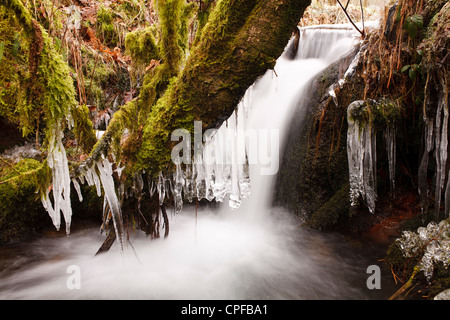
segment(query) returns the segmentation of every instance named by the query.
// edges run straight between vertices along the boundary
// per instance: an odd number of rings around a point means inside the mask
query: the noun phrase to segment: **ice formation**
[[[70,183],[71,181],[69,171],[67,156],[62,142],[63,132],[58,124],[53,131],[52,139],[49,142],[49,151],[47,159],[48,166],[52,169],[52,182],[53,204],[49,197],[50,189],[46,189],[44,193],[41,197],[42,204],[49,214],[56,229],[59,230],[61,221],[61,212],[63,214],[66,226],[66,233],[70,234],[70,228],[72,211],[70,199]]]
[[[206,199],[210,201],[215,200],[223,203],[228,195],[229,207],[238,209],[243,198],[247,198],[250,194],[250,186],[249,167],[244,129],[245,115],[244,99],[229,118],[222,125],[219,129],[205,132],[202,139],[203,143],[197,147],[188,163],[183,163],[178,159],[174,159],[175,169],[173,173],[164,175],[161,171],[156,181],[149,181],[150,187],[154,185],[161,205],[166,199],[173,198],[176,213],[182,210],[184,200],[191,202],[195,199],[199,200]],[[167,189],[167,183],[173,187]]]
[[[113,173],[116,172],[120,177],[121,168],[113,169],[113,164],[107,158],[103,158],[90,166],[85,164],[80,166],[77,178],[73,178],[72,182],[78,194],[79,200],[83,200],[79,183],[86,183],[90,186],[95,186],[98,197],[102,197],[102,188],[104,195],[103,216],[106,218],[101,228],[103,230],[106,226],[109,219],[108,217],[111,216],[114,226],[114,230],[120,246],[120,250],[124,251],[124,232],[120,200],[114,182]]]
[[[349,105],[347,112],[348,129],[347,138],[347,147],[349,171],[350,189],[350,195],[351,205],[356,206],[360,197],[366,204],[371,213],[375,213],[376,191],[376,132],[370,122],[361,127],[358,122],[354,117],[354,112],[358,109],[363,107],[366,101],[355,101]]]
[[[396,242],[402,251],[404,256],[408,258],[419,255],[423,250],[423,255],[418,265],[420,270],[423,271],[429,282],[432,278],[434,269],[438,263],[442,263],[445,269],[447,269],[450,263],[450,222],[447,220],[442,220],[439,224],[431,222],[425,227],[419,227],[416,232],[404,231],[402,237],[396,240]]]
[[[113,175],[112,163],[109,162],[108,159],[104,159],[101,161],[97,162],[97,166],[105,195],[106,200],[107,200],[113,221],[114,226],[117,237],[123,251],[123,224],[121,210],[121,206],[115,190]]]
[[[387,126],[384,132],[384,136],[386,144],[386,148],[388,160],[389,173],[390,181],[390,188],[392,196],[394,196],[395,192],[395,179],[396,157],[396,130],[395,126]]]
[[[250,173],[250,164],[261,169],[261,175],[273,175],[272,161],[278,170],[278,146],[279,131],[287,116],[281,109],[292,105],[293,94],[297,95],[299,89],[304,85],[303,78],[307,79],[316,74],[318,70],[335,61],[344,52],[353,46],[353,32],[348,30],[328,32],[313,30],[302,32],[302,38],[314,41],[300,41],[301,49],[295,59],[300,60],[311,58],[319,59],[321,63],[306,63],[312,67],[305,72],[304,64],[287,65],[287,62],[277,63],[277,73],[270,71],[271,79],[261,77],[259,86],[252,85],[248,90],[229,118],[223,122],[219,128],[202,132],[202,126],[194,122],[194,151],[183,152],[183,161],[173,161],[174,166],[167,171],[162,171],[155,177],[147,176],[148,189],[149,196],[157,196],[160,206],[171,200],[177,213],[181,211],[185,200],[190,202],[203,199],[227,202],[230,207],[236,209],[240,207],[243,199],[248,198],[251,192]],[[120,202],[125,192],[123,184],[114,186],[113,171],[120,176],[120,168],[114,169],[113,164],[105,157],[93,163],[80,165],[76,177],[70,178],[64,149],[59,136],[55,143],[59,147],[52,149],[49,159],[53,172],[55,208],[50,205],[49,191],[41,198],[55,223],[59,225],[58,214],[61,210],[69,220],[70,201],[68,194],[72,182],[80,200],[83,200],[79,183],[94,186],[99,197],[104,196],[104,228],[111,217],[122,250],[124,241]],[[137,198],[138,202],[144,191],[143,172],[134,177],[133,193]],[[98,114],[94,122],[95,129],[108,124],[111,115],[106,111]],[[265,114],[254,119],[253,104]],[[358,59],[352,63],[343,80],[351,75]],[[291,71],[300,67],[304,73],[301,77]],[[270,121],[270,133],[265,129]],[[105,132],[96,130],[98,137]],[[195,139],[200,134],[200,143]],[[268,161],[271,167],[267,171],[267,167]],[[367,156],[371,157],[372,153],[367,152]],[[368,203],[375,202],[369,198]],[[185,144],[191,146],[191,142]]]

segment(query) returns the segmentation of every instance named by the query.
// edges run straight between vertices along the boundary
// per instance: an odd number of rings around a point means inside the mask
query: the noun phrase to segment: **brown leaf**
[[[148,71],[158,66],[159,66],[160,62],[160,60],[157,60],[153,59],[149,62],[151,63],[146,67],[145,71]]]

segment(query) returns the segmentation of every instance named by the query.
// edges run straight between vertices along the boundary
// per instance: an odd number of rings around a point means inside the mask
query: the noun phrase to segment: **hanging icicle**
[[[349,105],[347,117],[348,123],[347,146],[350,187],[350,197],[351,205],[356,206],[360,198],[364,201],[371,213],[375,213],[375,204],[377,196],[376,191],[376,133],[370,121],[361,128],[355,117],[355,111],[364,107],[365,101],[355,101]]]
[[[114,182],[113,175],[112,163],[109,162],[107,158],[101,161],[97,162],[97,167],[100,175],[99,179],[100,178],[108,205],[110,210],[117,238],[120,246],[121,252],[123,252],[124,248],[123,244],[124,242],[124,232],[122,216],[120,203],[116,193]]]
[[[389,174],[390,182],[390,188],[391,194],[394,198],[395,192],[395,184],[396,152],[396,130],[395,126],[389,126],[385,128],[384,134],[388,159]]]
[[[49,143],[49,152],[47,160],[47,164],[52,170],[52,181],[53,205],[49,197],[50,190],[48,188],[41,197],[42,204],[49,214],[56,229],[59,230],[61,221],[61,212],[63,214],[66,226],[66,234],[69,235],[70,231],[71,219],[72,211],[70,199],[70,182],[71,182],[66,152],[62,141],[63,135],[60,123],[58,123],[52,133],[52,137]]]

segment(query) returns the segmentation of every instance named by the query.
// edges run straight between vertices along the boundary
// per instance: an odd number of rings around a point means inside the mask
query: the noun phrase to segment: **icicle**
[[[76,179],[72,179],[72,182],[76,191],[80,202],[84,201],[83,200],[83,196],[82,195],[80,186],[77,180]]]
[[[433,135],[434,123],[433,119],[425,118],[425,148],[424,153],[421,160],[418,171],[418,190],[421,202],[422,220],[424,220],[428,209],[428,189],[427,176],[429,157],[429,153],[431,152],[433,145]]]
[[[252,103],[253,89],[254,85],[251,85],[247,90],[242,100],[242,104],[244,109],[245,118],[248,118],[249,112],[251,111],[252,107]]]
[[[194,159],[194,163],[193,165],[194,171],[193,178],[195,178],[195,186],[196,196],[198,200],[200,200],[206,198],[206,190],[205,171],[203,161],[203,155],[199,152]]]
[[[186,167],[184,173],[184,181],[185,179],[184,187],[183,192],[184,190],[184,197],[190,202],[192,202],[194,197],[193,192],[192,173],[191,165],[186,165]]]
[[[214,195],[217,202],[223,202],[226,195],[226,182],[224,176],[224,168],[227,164],[225,162],[225,149],[226,143],[224,143],[225,134],[224,125],[216,132],[212,143],[214,143],[215,165],[215,174]]]
[[[435,192],[435,206],[436,218],[440,217],[439,216],[441,200],[441,192],[443,188],[446,174],[447,150],[448,142],[448,108],[446,104],[441,97],[438,105],[436,117],[436,126],[435,130],[436,134],[435,143],[436,175]],[[442,127],[441,124],[441,116],[442,112],[443,114]]]
[[[60,216],[62,210],[66,225],[66,230],[67,236],[70,232],[70,228],[72,211],[70,199],[70,182],[71,182],[66,153],[62,141],[62,129],[59,123],[53,131],[53,138],[49,144],[50,146],[47,161],[48,166],[52,169],[52,188],[54,203],[54,208],[49,198],[49,191],[47,190],[41,198],[44,207],[49,214],[57,230],[59,230],[61,221]]]
[[[363,181],[365,200],[370,212],[373,213],[375,212],[375,207],[377,195],[376,192],[376,134],[372,126],[369,122],[364,129],[364,139],[365,139],[363,147],[364,148]]]
[[[228,137],[229,144],[227,145],[230,147],[231,167],[231,193],[229,199],[229,205],[231,208],[236,209],[240,207],[241,201],[238,172],[238,152],[237,147],[238,149],[237,142],[236,110],[229,119],[228,125],[229,125],[228,132],[229,136]]]
[[[124,233],[122,217],[121,209],[119,201],[116,192],[114,184],[112,164],[106,158],[96,164],[100,174],[100,178],[108,205],[110,210],[117,238],[119,242],[121,253],[124,249],[123,243],[124,239]]]
[[[166,191],[165,180],[162,174],[162,172],[160,172],[158,178],[157,189],[159,197],[159,203],[161,206],[164,202]]]
[[[386,144],[388,160],[389,171],[390,183],[390,189],[392,196],[394,196],[395,188],[395,179],[396,157],[396,131],[395,126],[391,126],[393,127],[387,127],[384,133]]]
[[[152,197],[154,194],[156,190],[156,185],[154,181],[149,177],[151,176],[148,176],[147,180],[148,184],[149,192],[150,197]]]
[[[356,205],[360,197],[365,201],[368,208],[371,213],[375,213],[376,191],[376,134],[370,122],[364,128],[360,128],[358,124],[354,119],[353,112],[364,105],[365,101],[356,101],[349,105],[347,118],[348,122],[347,147],[349,171],[350,189],[350,198],[352,206]]]
[[[447,78],[443,77],[439,77],[441,78],[441,84],[443,89],[440,98],[443,105],[444,113],[444,121],[442,135],[443,139],[445,139],[445,143],[441,147],[441,153],[445,158],[445,162],[443,159],[443,163],[446,164],[447,155],[448,139],[448,120],[449,116],[448,103],[448,91]],[[444,217],[449,218],[450,216],[450,171],[446,179],[448,179],[446,188],[444,202],[445,200],[445,208]],[[444,177],[443,175],[442,181],[446,180],[445,179],[445,170],[443,170]]]
[[[249,198],[251,191],[249,168],[247,153],[246,145],[245,128],[245,116],[243,106],[241,103],[238,107],[237,114],[237,153],[238,175],[238,181],[240,193],[240,197],[245,198]]]
[[[205,173],[205,183],[206,193],[205,197],[208,201],[212,201],[214,198],[215,173],[215,159],[214,155],[215,155],[214,145],[212,142],[212,137],[208,136],[205,136],[205,142],[203,152],[203,157]]]
[[[437,110],[435,122],[436,123],[435,132],[435,153],[434,151],[436,164],[435,189],[435,209],[437,216],[440,208],[441,198],[441,193],[443,181],[442,180],[442,172],[443,170],[442,165],[441,143],[441,122],[442,104],[439,104]],[[445,172],[444,175],[445,177]]]
[[[175,209],[176,213],[178,213],[182,211],[183,205],[182,193],[183,187],[185,183],[183,173],[180,164],[176,164],[176,170],[174,178],[174,197]]]

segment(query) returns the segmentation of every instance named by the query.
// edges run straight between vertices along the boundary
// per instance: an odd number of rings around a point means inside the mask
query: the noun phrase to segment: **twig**
[[[98,255],[102,253],[106,252],[110,249],[112,245],[115,241],[116,239],[116,235],[114,229],[111,229],[109,233],[101,246],[98,250],[95,255]]]
[[[362,32],[356,25],[351,18],[347,12],[345,7],[344,7],[340,1],[341,0],[337,0],[338,3],[344,12],[344,13],[349,21],[361,35],[364,38],[365,35],[363,30]]]
[[[350,0],[348,0],[346,6],[345,7],[345,11],[347,9],[350,2]]]
[[[61,45],[58,51],[58,53],[61,53],[61,50],[65,43],[65,38],[69,23],[72,16],[73,11],[74,7],[72,0],[71,3],[71,10],[67,21],[65,27],[63,34]]]
[[[360,0],[361,17],[362,22],[362,26],[363,30],[362,29],[363,35],[364,38],[365,32],[364,16],[364,9],[362,4],[362,0]]]
[[[12,164],[7,161],[2,157],[0,155],[0,160],[9,166],[16,172],[19,174],[21,174],[21,172],[16,169],[15,168]]]
[[[167,238],[169,234],[169,221],[165,207],[165,205],[163,204],[159,207],[161,207],[161,211],[163,216],[164,221],[164,225],[165,229],[164,238]]]
[[[392,300],[396,299],[409,288],[410,288],[413,283],[415,277],[420,270],[421,269],[417,266],[415,266],[412,274],[408,281],[398,290],[387,300]]]
[[[90,94],[91,94],[91,90],[92,84],[94,80],[94,77],[96,68],[99,58],[100,54],[97,53],[96,59],[95,60],[94,67],[92,71],[91,78],[90,76],[90,81],[87,93]]]

